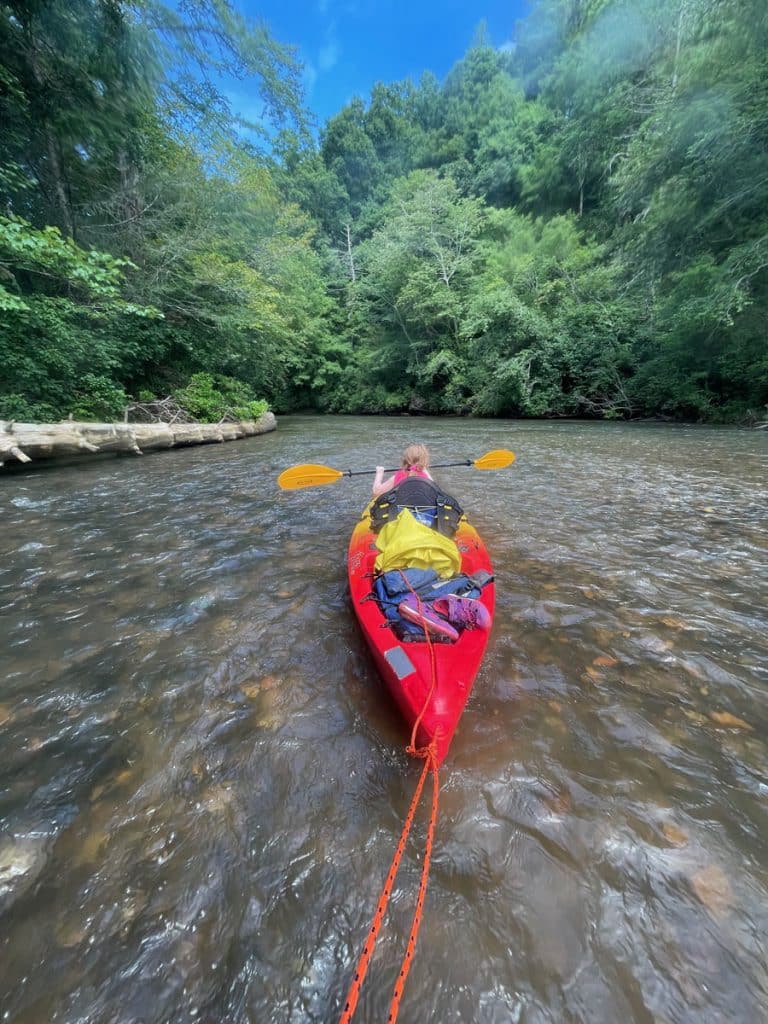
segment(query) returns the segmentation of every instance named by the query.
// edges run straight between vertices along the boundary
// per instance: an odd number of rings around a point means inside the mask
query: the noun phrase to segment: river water
[[[99,1024],[328,1022],[337,1020],[421,767],[404,753],[407,736],[379,682],[348,604],[344,563],[347,539],[369,492],[371,476],[354,477],[323,488],[279,493],[275,475],[291,464],[316,461],[343,469],[393,465],[411,439],[426,441],[436,462],[477,457],[491,448],[512,447],[518,461],[508,470],[445,469],[434,476],[461,500],[486,541],[497,571],[497,616],[484,663],[444,767],[432,867],[420,936],[399,1014],[400,1022],[710,1024],[768,1020],[768,804],[766,591],[768,556],[768,434],[754,431],[640,425],[289,417],[270,435],[232,443],[8,474],[0,480],[0,687],[0,1021]],[[384,1022],[415,904],[428,813],[418,813],[354,1020]]]

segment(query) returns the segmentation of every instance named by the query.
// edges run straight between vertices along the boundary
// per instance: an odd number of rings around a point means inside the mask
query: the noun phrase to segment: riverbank
[[[199,444],[220,443],[270,432],[276,429],[277,423],[273,412],[266,412],[256,420],[217,423],[105,423],[66,421],[49,424],[24,423],[0,420],[0,469],[6,464],[28,464],[41,459],[48,460],[90,455],[131,453],[137,455],[152,451]]]

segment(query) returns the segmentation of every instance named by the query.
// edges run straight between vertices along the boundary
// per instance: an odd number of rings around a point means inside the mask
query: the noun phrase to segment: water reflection
[[[404,732],[377,680],[348,607],[343,563],[348,535],[369,489],[367,477],[284,495],[274,490],[276,472],[298,461],[359,468],[394,459],[417,430],[441,462],[511,446],[519,460],[509,471],[444,470],[440,482],[461,496],[489,545],[499,577],[497,620],[485,663],[444,769],[433,870],[417,952],[401,1009],[401,1021],[747,1022],[766,1018],[766,712],[766,436],[756,432],[597,425],[296,418],[282,420],[277,433],[233,444],[15,474],[2,479],[0,764],[0,1007],[10,1021],[114,1021],[323,1022],[336,1019],[419,772],[403,753]],[[360,1021],[385,1020],[418,883],[426,819],[418,818],[357,1013]]]

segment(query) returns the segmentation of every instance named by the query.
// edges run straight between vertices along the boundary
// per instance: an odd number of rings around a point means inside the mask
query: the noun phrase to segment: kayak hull
[[[409,735],[421,715],[414,745],[419,749],[435,742],[437,764],[444,760],[481,664],[490,631],[479,629],[464,629],[455,643],[401,642],[390,627],[376,600],[371,596],[374,565],[378,552],[367,508],[351,535],[348,553],[348,577],[353,608],[378,670],[408,727]],[[492,574],[490,558],[480,536],[466,519],[462,518],[455,536],[461,559],[461,572],[471,575],[481,569]],[[495,597],[495,586],[491,581],[483,589],[479,599],[493,619]]]

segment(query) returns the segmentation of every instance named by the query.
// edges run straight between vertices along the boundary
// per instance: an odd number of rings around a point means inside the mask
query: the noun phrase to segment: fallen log
[[[7,425],[5,421],[0,421],[0,467],[2,467],[9,456],[23,463],[31,462],[31,458],[21,450],[12,435],[8,433],[6,429]]]
[[[175,445],[179,446],[186,445],[191,445],[203,443],[204,437],[201,424],[178,423],[172,423],[171,428]]]
[[[99,451],[98,446],[93,444],[81,435],[70,420],[57,424],[13,423],[9,431],[20,449],[32,459],[50,457],[54,455],[71,455],[86,452],[94,453]]]
[[[235,440],[241,438],[246,435],[241,423],[227,422],[223,422],[219,424],[224,440]]]
[[[202,424],[201,426],[204,443],[221,443],[226,440],[219,424]]]
[[[174,438],[172,428],[167,423],[137,423],[130,425],[137,443],[142,452],[154,450],[169,449],[174,446]]]
[[[96,447],[99,452],[122,451],[130,451],[136,454],[143,454],[138,444],[132,425],[124,423],[111,423],[107,424],[86,422],[71,422],[71,426],[88,442]]]
[[[274,413],[268,412],[255,421],[210,424],[177,422],[171,423],[101,423],[66,421],[54,424],[18,423],[14,421],[0,421],[0,468],[11,458],[20,463],[28,463],[34,460],[97,454],[131,453],[140,455],[148,451],[205,443],[219,443],[274,431],[277,425]]]

